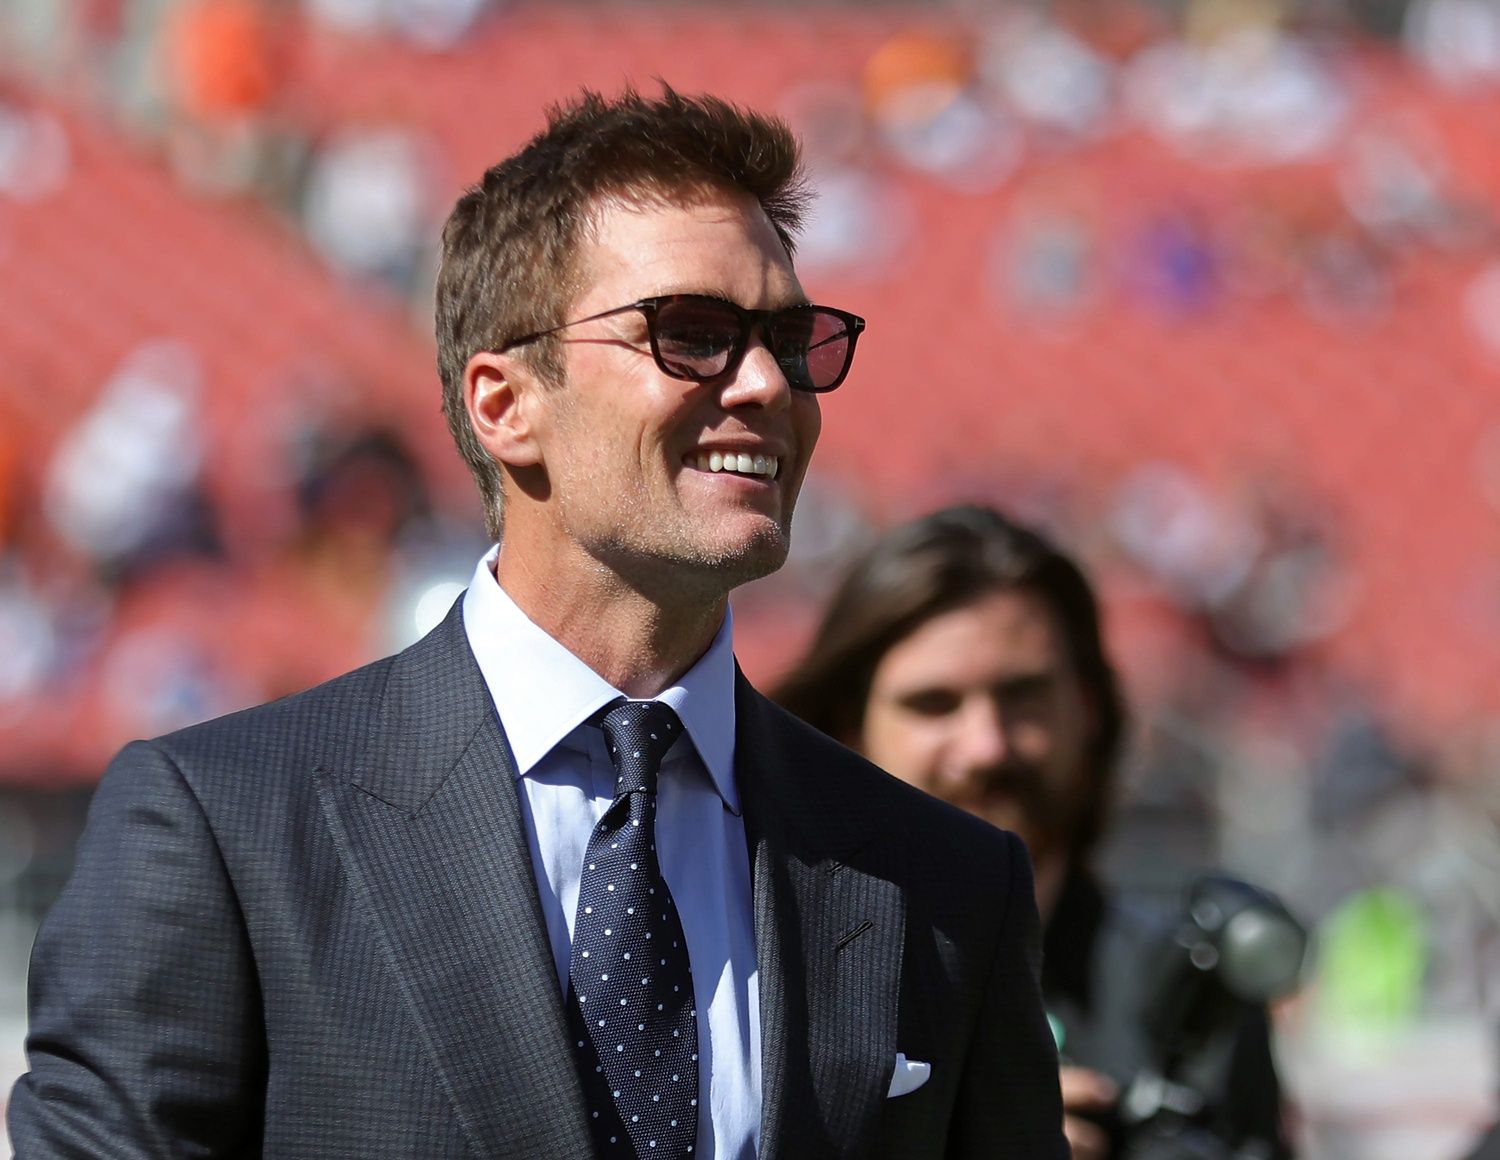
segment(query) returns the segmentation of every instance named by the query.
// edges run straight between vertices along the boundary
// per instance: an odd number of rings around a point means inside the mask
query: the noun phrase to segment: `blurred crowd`
[[[1352,326],[1399,309],[1398,287],[1434,256],[1468,263],[1464,327],[1500,359],[1500,238],[1495,211],[1432,125],[1401,108],[1410,84],[1500,99],[1500,5],[1489,0],[1193,0],[1048,3],[926,5],[865,55],[854,76],[789,84],[782,105],[805,139],[820,196],[798,259],[811,276],[881,284],[922,241],[923,193],[975,199],[1025,177],[1033,190],[971,245],[981,257],[987,303],[967,325],[1065,328],[1098,320],[1098,307],[1123,300],[1183,321],[1275,300]],[[1429,1097],[1456,1150],[1500,1088],[1493,1057],[1500,993],[1500,718],[1427,734],[1392,720],[1377,691],[1329,659],[1325,644],[1344,628],[1362,585],[1334,514],[1270,471],[1228,485],[1180,463],[1143,459],[1084,504],[1085,479],[1016,477],[955,458],[951,475],[900,513],[863,501],[856,480],[811,479],[788,570],[749,589],[739,607],[741,638],[811,621],[832,568],[920,499],[982,497],[1046,528],[1092,569],[1138,722],[1103,866],[1117,883],[1167,896],[1204,866],[1224,865],[1278,892],[1318,933],[1311,986],[1279,1016],[1287,1043],[1320,1031],[1359,1036],[1358,1058],[1431,1025],[1467,1020],[1474,1040],[1442,1048],[1457,1076]],[[202,351],[178,339],[152,338],[93,372],[95,387],[54,440],[35,441],[21,420],[23,382],[0,367],[0,734],[27,737],[24,764],[0,755],[0,784],[78,783],[99,772],[75,736],[36,741],[77,721],[54,706],[84,701],[108,747],[290,691],[405,643],[441,616],[480,549],[478,518],[431,469],[402,421],[370,416],[315,379],[285,392],[275,456],[250,497],[224,495]],[[395,41],[422,57],[453,55],[526,9],[496,0],[16,0],[0,8],[0,204],[40,202],[69,178],[68,115],[101,119],[154,153],[195,196],[268,207],[341,277],[350,301],[395,301],[425,330],[436,233],[462,167],[437,129],[397,106],[337,119],[310,105],[309,61]],[[1202,166],[1205,178],[1145,223],[1120,221],[1108,192],[1045,180],[1058,160],[1130,137],[1149,168],[1155,152]],[[24,858],[0,858],[0,906],[42,906]],[[1500,420],[1471,477],[1500,519]],[[61,846],[32,804],[0,815],[36,830],[12,850]],[[1339,1105],[1353,1123],[1380,1091],[1363,1072]],[[225,510],[250,502],[276,514],[251,538]],[[1383,84],[1392,110],[1374,125],[1351,111]],[[436,425],[435,391],[412,402],[412,421]],[[1339,1147],[1335,1130],[1320,1155],[1386,1155]],[[761,645],[767,670],[791,654]],[[1284,180],[1316,161],[1320,178]]]
[[[1179,310],[1203,309],[1215,295],[1296,292],[1312,310],[1371,310],[1385,307],[1404,250],[1474,246],[1493,240],[1492,216],[1461,184],[1424,124],[1394,117],[1377,132],[1354,124],[1351,111],[1372,82],[1359,50],[1372,42],[1397,49],[1437,86],[1480,93],[1500,81],[1500,10],[1488,0],[1216,0],[1018,3],[913,5],[942,17],[893,34],[868,57],[854,83],[807,81],[784,98],[810,145],[823,198],[804,250],[814,268],[889,262],[912,222],[888,173],[901,169],[963,194],[995,190],[1022,169],[1129,132],[1146,132],[1172,152],[1229,172],[1335,158],[1338,188],[1328,200],[1309,190],[1301,201],[1268,195],[1252,179],[1224,187],[1207,208],[1189,203],[1107,253],[1108,206],[1052,194],[983,244],[992,254],[994,293],[1012,307],[1065,315],[1113,281]],[[17,0],[0,13],[0,44],[8,75],[43,80],[163,147],[175,171],[201,192],[263,196],[290,214],[325,259],[354,278],[378,280],[426,305],[428,241],[448,202],[452,162],[433,127],[391,102],[333,123],[317,109],[310,74],[324,45],[404,42],[414,54],[456,54],[478,31],[503,26],[513,7],[495,0]],[[0,134],[0,179],[36,184],[56,165],[56,127],[8,107]],[[1494,270],[1475,287],[1474,324],[1500,345]]]

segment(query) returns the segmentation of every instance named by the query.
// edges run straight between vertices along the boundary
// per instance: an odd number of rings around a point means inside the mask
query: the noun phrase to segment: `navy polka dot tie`
[[[671,706],[653,700],[617,703],[603,718],[603,731],[617,773],[616,798],[590,836],[581,877],[570,964],[569,1015],[595,1143],[602,1157],[690,1157],[694,1151],[698,1114],[698,1039],[689,958],[680,919],[659,868],[655,842],[657,775],[663,756],[684,730]]]

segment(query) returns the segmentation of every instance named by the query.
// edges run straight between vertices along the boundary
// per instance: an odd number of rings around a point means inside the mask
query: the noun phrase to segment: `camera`
[[[1273,895],[1230,876],[1205,876],[1191,883],[1180,922],[1163,937],[1150,961],[1152,981],[1143,1010],[1143,1022],[1152,1060],[1125,1087],[1116,1110],[1120,1160],[1251,1160],[1270,1155],[1259,1142],[1235,1149],[1209,1126],[1214,1110],[1226,1089],[1236,1039],[1247,1015],[1295,989],[1307,946],[1307,932]]]

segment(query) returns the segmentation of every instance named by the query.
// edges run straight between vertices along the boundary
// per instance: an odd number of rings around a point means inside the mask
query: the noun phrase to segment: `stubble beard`
[[[632,589],[649,595],[664,603],[694,604],[720,601],[736,588],[780,570],[787,558],[790,545],[790,512],[785,520],[773,521],[738,543],[718,543],[692,534],[692,529],[681,525],[670,534],[660,534],[645,539],[629,536],[622,525],[615,524],[616,534],[602,537],[589,546],[590,555]]]
[[[723,600],[734,589],[779,570],[789,556],[793,510],[800,482],[781,494],[779,517],[764,516],[759,528],[736,543],[703,534],[704,519],[680,503],[660,511],[661,498],[642,480],[628,492],[616,492],[604,498],[570,480],[567,493],[581,496],[581,518],[572,518],[566,505],[560,516],[570,538],[605,572],[619,578],[625,586],[663,604],[707,604]],[[560,387],[564,415],[579,431],[585,426],[573,396]]]
[[[1026,843],[1034,862],[1050,857],[1071,846],[1077,821],[1074,805],[1063,799],[1058,789],[1046,782],[1047,771],[1027,766],[1009,768],[989,790],[979,810],[991,823],[1019,834]]]

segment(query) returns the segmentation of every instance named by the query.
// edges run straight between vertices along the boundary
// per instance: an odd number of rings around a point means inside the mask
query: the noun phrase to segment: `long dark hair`
[[[962,505],[943,509],[889,530],[857,560],[837,588],[805,657],[782,681],[772,695],[778,702],[816,727],[847,744],[857,744],[874,673],[885,653],[933,617],[970,605],[992,592],[1021,590],[1041,598],[1055,615],[1075,672],[1095,712],[1095,729],[1087,751],[1093,790],[1074,837],[1073,858],[1084,858],[1099,838],[1125,725],[1125,709],[1114,670],[1103,651],[1097,598],[1077,565],[1038,533],[1014,523],[988,506]]]

